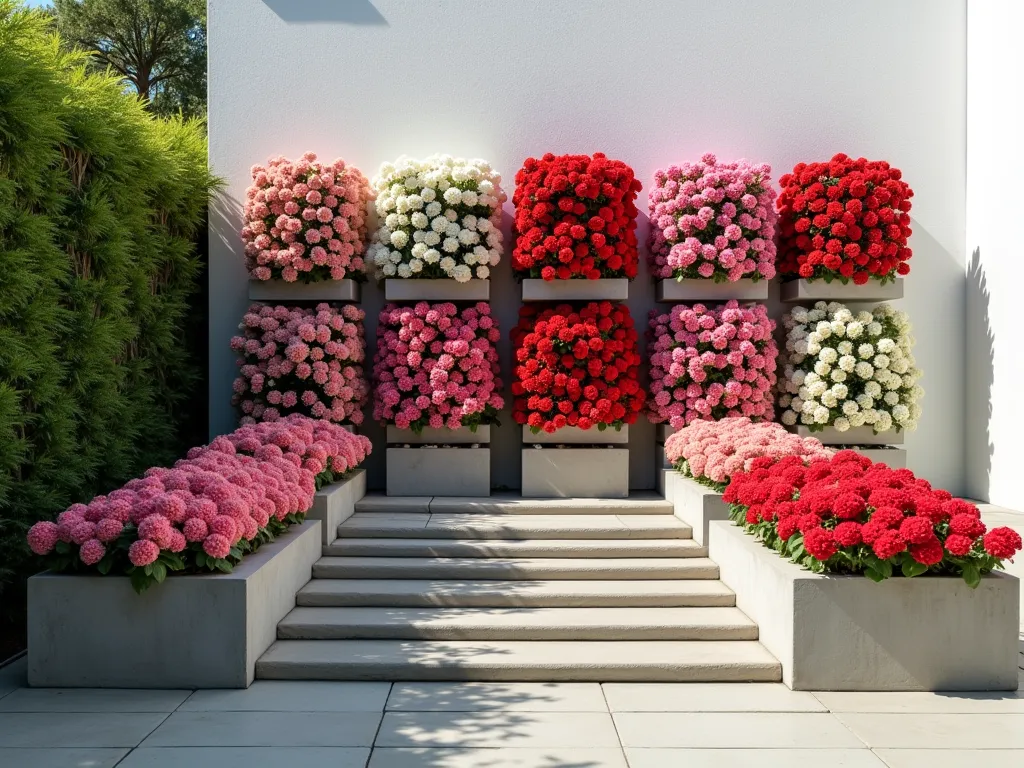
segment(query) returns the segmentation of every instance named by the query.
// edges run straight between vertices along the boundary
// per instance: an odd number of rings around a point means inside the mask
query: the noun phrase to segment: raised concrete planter
[[[667,458],[664,445],[656,445],[656,459],[658,468],[671,469],[672,465]]]
[[[619,430],[609,427],[602,431],[595,427],[585,430],[575,427],[566,426],[551,434],[541,431],[535,434],[528,426],[522,426],[522,440],[524,445],[556,445],[560,444],[587,445],[628,444],[629,438],[628,425],[623,425]]]
[[[781,285],[781,300],[785,302],[835,301],[848,302],[879,302],[903,299],[903,278],[897,278],[883,285],[875,280],[870,280],[866,285],[858,286],[851,281],[845,284],[835,280],[830,283],[820,280],[810,281],[803,279],[786,282]]]
[[[489,297],[490,280],[474,279],[461,283],[453,279],[400,279],[390,278],[385,280],[385,299],[389,301],[487,301]]]
[[[1018,682],[1019,581],[1003,573],[984,577],[977,589],[971,589],[958,577],[893,577],[877,585],[865,577],[813,574],[784,559],[729,522],[713,522],[710,533],[710,558],[719,565],[722,581],[736,592],[736,606],[759,625],[759,640],[783,665],[783,682],[792,689],[856,691],[973,691],[1016,690]]]
[[[387,447],[386,452],[386,491],[388,496],[490,496],[490,448],[403,448]]]
[[[730,299],[736,299],[740,301],[763,301],[768,299],[768,280],[759,280],[743,279],[733,282],[718,282],[708,279],[687,278],[682,280],[670,279],[658,280],[656,284],[656,301],[661,302],[708,301],[726,301]]]
[[[676,433],[678,430],[667,424],[659,424],[657,427],[657,439],[659,443],[663,444],[671,435]]]
[[[466,427],[457,430],[424,428],[419,435],[411,430],[401,429],[388,425],[386,438],[388,444],[430,445],[449,444],[490,444],[490,425],[479,425],[475,432]]]
[[[707,545],[710,525],[715,521],[729,520],[729,507],[722,499],[722,494],[698,483],[692,479],[672,470],[675,476],[669,483],[666,492],[666,498],[673,503],[675,516],[692,527],[694,540],[701,545]]]
[[[907,452],[905,449],[893,447],[872,447],[851,446],[852,450],[871,459],[874,462],[880,462],[885,464],[892,468],[906,468],[907,464]]]
[[[308,520],[242,560],[232,573],[171,576],[142,595],[135,594],[126,576],[40,574],[28,580],[28,681],[31,686],[176,689],[196,688],[246,688],[253,680],[256,661],[276,638],[278,622],[295,606],[295,593],[311,578],[312,564],[321,557],[322,543],[319,520]]]
[[[547,447],[543,448],[523,448],[522,453],[522,496],[542,498],[626,498],[629,494],[629,451],[625,448],[566,448]]]
[[[607,278],[595,280],[581,279],[558,280],[546,281],[542,279],[529,278],[522,281],[522,301],[565,301],[602,300],[623,301],[628,298],[628,280],[624,278]]]
[[[355,505],[366,495],[366,474],[364,469],[356,469],[345,479],[322,488],[315,494],[312,509],[306,514],[307,519],[321,521],[322,544],[327,545],[336,540],[338,526],[355,513]]]
[[[844,432],[840,432],[832,427],[826,427],[820,431],[814,432],[807,426],[799,425],[791,429],[802,438],[812,437],[818,439],[823,445],[873,446],[902,445],[904,441],[905,432],[892,430],[876,434],[870,426],[852,428]]]
[[[249,300],[268,301],[316,301],[359,302],[361,298],[361,285],[350,278],[342,280],[327,280],[309,283],[295,282],[287,282],[283,280],[249,280]]]

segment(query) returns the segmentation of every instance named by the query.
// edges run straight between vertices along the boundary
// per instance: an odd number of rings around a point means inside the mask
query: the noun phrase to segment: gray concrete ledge
[[[361,285],[352,279],[336,280],[327,280],[310,283],[292,282],[278,280],[250,280],[248,295],[250,300],[263,301],[318,301],[359,302],[361,298]]]
[[[523,448],[522,453],[522,496],[527,497],[550,498],[624,498],[629,496],[629,451],[625,448],[563,448],[547,447],[543,448]]]
[[[625,278],[607,278],[595,280],[581,279],[555,280],[550,281],[534,278],[527,278],[522,281],[522,301],[574,301],[597,300],[625,301],[628,297],[629,281]]]
[[[423,429],[419,435],[409,429],[400,429],[389,424],[386,429],[386,440],[389,445],[400,444],[420,445],[425,444],[487,444],[491,442],[490,425],[479,425],[475,432],[466,427],[455,430],[442,428],[436,429],[428,427]]]
[[[712,301],[726,301],[732,299],[743,301],[765,301],[768,297],[768,280],[762,279],[755,282],[748,278],[732,282],[716,282],[710,279],[689,278],[684,280],[668,279],[658,280],[656,284],[656,301],[661,302]]]
[[[782,558],[729,522],[713,522],[710,531],[710,558],[720,566],[721,580],[736,592],[737,606],[758,624],[760,642],[783,664],[783,682],[794,690],[877,691],[981,691],[1016,690],[1018,682],[1019,581],[1003,573],[987,575],[973,591],[958,577],[894,577],[878,584],[862,576],[816,575]]]
[[[232,573],[171,576],[142,595],[135,594],[126,576],[41,574],[28,579],[28,683],[40,687],[152,688],[246,688],[254,678],[255,662],[275,640],[278,622],[296,605],[295,594],[311,577],[312,565],[321,555],[320,520],[308,520],[241,561]]]
[[[880,462],[885,464],[892,468],[906,468],[907,464],[907,451],[903,448],[880,446],[882,447],[865,447],[855,446],[851,449],[871,459],[874,462]]]
[[[808,426],[799,425],[790,429],[802,438],[813,437],[825,445],[877,446],[902,445],[906,434],[904,430],[899,431],[891,430],[876,434],[870,426],[855,427],[841,433],[833,427],[828,426],[819,431],[812,431]]]
[[[713,521],[729,520],[729,507],[722,499],[722,494],[691,479],[674,470],[665,470],[668,474],[665,480],[665,497],[673,504],[675,516],[692,527],[694,540],[706,547],[708,542],[709,528]]]
[[[345,480],[323,487],[315,494],[313,505],[306,517],[310,520],[321,520],[322,545],[328,545],[336,539],[338,526],[354,514],[356,505],[366,494],[366,473],[364,469],[356,469]]]
[[[663,444],[671,435],[675,434],[678,430],[668,424],[657,424],[657,438],[658,442]]]
[[[387,447],[386,452],[386,494],[393,497],[456,496],[486,497],[490,495],[490,448],[401,448]]]
[[[441,279],[389,278],[384,281],[385,299],[389,301],[488,301],[490,293],[490,280],[474,279],[461,283],[453,279]]]
[[[809,281],[802,279],[781,283],[781,300],[785,302],[837,301],[846,302],[882,302],[902,299],[904,295],[903,278],[899,277],[884,285],[873,279],[863,286],[856,285],[851,281],[845,284],[835,280],[830,283],[820,280]]]
[[[566,426],[550,434],[543,431],[534,434],[529,427],[524,425],[522,429],[522,440],[524,445],[554,445],[563,444],[588,445],[628,444],[629,438],[629,425],[623,425],[619,430],[609,427],[602,431],[595,426],[588,430],[584,430],[577,427]]]

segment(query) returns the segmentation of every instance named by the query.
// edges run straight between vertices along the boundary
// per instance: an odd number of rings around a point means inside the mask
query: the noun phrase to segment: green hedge
[[[82,54],[62,51],[45,17],[11,0],[0,0],[0,590],[27,566],[24,532],[34,521],[52,517],[69,504],[107,490],[152,465],[172,461],[179,452],[178,425],[188,419],[189,401],[205,399],[186,335],[190,297],[197,291],[202,265],[194,246],[214,183],[207,169],[205,127],[202,123],[154,119],[116,78],[86,73]]]

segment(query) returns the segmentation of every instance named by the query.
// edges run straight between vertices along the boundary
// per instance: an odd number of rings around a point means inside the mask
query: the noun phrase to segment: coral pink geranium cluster
[[[771,184],[769,164],[753,165],[744,160],[721,164],[713,154],[705,154],[699,162],[670,166],[655,173],[655,186],[649,193],[651,262],[654,276],[664,279],[702,278],[733,282],[745,277],[755,280],[773,278],[776,272],[775,222],[775,192]]]
[[[246,264],[252,278],[262,280],[278,278],[290,282],[301,279],[305,282],[351,277],[363,280],[363,254],[367,231],[367,205],[373,196],[368,181],[359,170],[339,158],[330,164],[317,161],[316,154],[309,152],[296,162],[280,157],[272,158],[266,166],[256,165],[251,168],[253,183],[247,190],[244,208],[245,224],[241,232],[245,247]]]
[[[298,520],[311,507],[318,482],[328,481],[360,464],[371,449],[370,441],[331,423],[294,415],[278,422],[248,425],[191,451],[171,468],[153,468],[110,494],[71,506],[54,521],[36,522],[26,537],[33,552],[46,557],[51,570],[93,569],[101,573],[128,573],[138,592],[163,579],[169,571],[230,570],[242,557]]]
[[[352,304],[337,308],[322,302],[313,309],[253,304],[244,317],[241,326],[242,333],[232,339],[231,346],[239,355],[240,374],[234,382],[233,404],[241,410],[243,424],[259,421],[273,421],[293,412],[339,423],[361,424],[363,418],[362,409],[368,398],[368,389],[362,365],[365,358],[364,311]]]
[[[729,416],[745,416],[755,419],[771,419],[774,411],[771,393],[776,381],[776,361],[778,349],[773,337],[775,322],[769,318],[764,304],[740,305],[733,299],[719,307],[675,305],[665,314],[652,313],[650,325],[652,340],[650,347],[652,384],[648,417],[654,423],[668,422],[675,429],[698,419],[719,419]]]
[[[897,566],[905,578],[929,573],[962,576],[970,587],[979,585],[982,574],[1000,568],[1022,548],[1021,536],[1007,526],[989,530],[982,521],[977,506],[936,488],[906,469],[894,469],[846,449],[829,459],[806,462],[799,456],[755,459],[749,472],[734,473],[722,499],[732,506],[732,518],[783,556],[817,572],[861,573],[878,582],[892,575]]]
[[[496,347],[500,332],[487,303],[480,303],[460,311],[450,302],[432,304],[424,301],[411,306],[387,305],[380,314],[377,334],[378,347],[374,362],[374,419],[418,432],[426,427],[456,429],[495,422],[498,410],[504,407]]]
[[[807,462],[831,457],[834,452],[823,446],[816,438],[800,438],[775,422],[754,422],[744,417],[731,417],[718,421],[695,421],[670,436],[665,442],[666,459],[683,474],[722,489],[734,473],[751,470],[754,459],[764,457],[780,459],[786,456],[797,456]]]

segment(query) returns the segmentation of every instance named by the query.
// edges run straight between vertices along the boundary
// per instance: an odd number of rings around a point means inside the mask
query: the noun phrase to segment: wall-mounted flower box
[[[489,444],[491,439],[490,425],[479,425],[474,432],[468,426],[455,430],[425,427],[421,432],[417,433],[410,429],[400,429],[389,424],[386,429],[386,440],[389,445],[405,445],[456,445]]]
[[[405,302],[410,301],[488,301],[490,281],[485,279],[474,279],[464,282],[460,282],[453,279],[414,279],[389,278],[384,281],[385,285],[385,299],[389,301]]]
[[[903,278],[897,278],[884,284],[872,279],[864,285],[857,285],[851,281],[844,284],[838,280],[828,282],[819,279],[811,281],[802,279],[781,283],[781,299],[785,302],[811,302],[820,300],[827,301],[854,302],[882,302],[902,299],[904,295]]]
[[[905,432],[892,430],[876,434],[870,426],[854,427],[841,432],[832,427],[826,427],[819,431],[813,431],[807,426],[799,425],[792,429],[799,436],[804,438],[811,437],[818,439],[823,445],[871,446],[903,445]]]
[[[763,279],[756,281],[749,279],[742,279],[732,282],[716,282],[710,279],[686,278],[682,280],[668,279],[656,281],[656,301],[661,302],[693,302],[724,301],[731,299],[743,301],[765,301],[768,297],[768,280]]]
[[[463,496],[486,497],[490,495],[490,449],[485,447],[475,448],[467,447],[453,448],[431,447],[387,447],[386,452],[386,491],[388,496]]]
[[[551,446],[539,448],[526,447],[522,451],[522,496],[540,498],[626,498],[629,494],[629,452],[627,448],[613,448],[600,446],[563,448]]]
[[[619,445],[628,444],[629,440],[629,428],[627,424],[618,429],[611,427],[601,430],[595,426],[585,430],[575,427],[566,426],[552,433],[548,433],[542,430],[536,433],[532,432],[531,428],[524,425],[522,429],[522,440],[524,445],[602,445],[615,444]]]
[[[626,278],[607,278],[594,280],[582,279],[553,280],[549,281],[535,278],[527,278],[522,280],[522,298],[523,302],[538,301],[582,301],[599,300],[622,301],[627,300],[629,283]]]
[[[289,282],[279,279],[269,280],[249,280],[249,299],[257,301],[289,302],[300,301],[357,302],[361,300],[361,285],[352,279],[334,280],[325,280],[307,283],[297,281]]]

